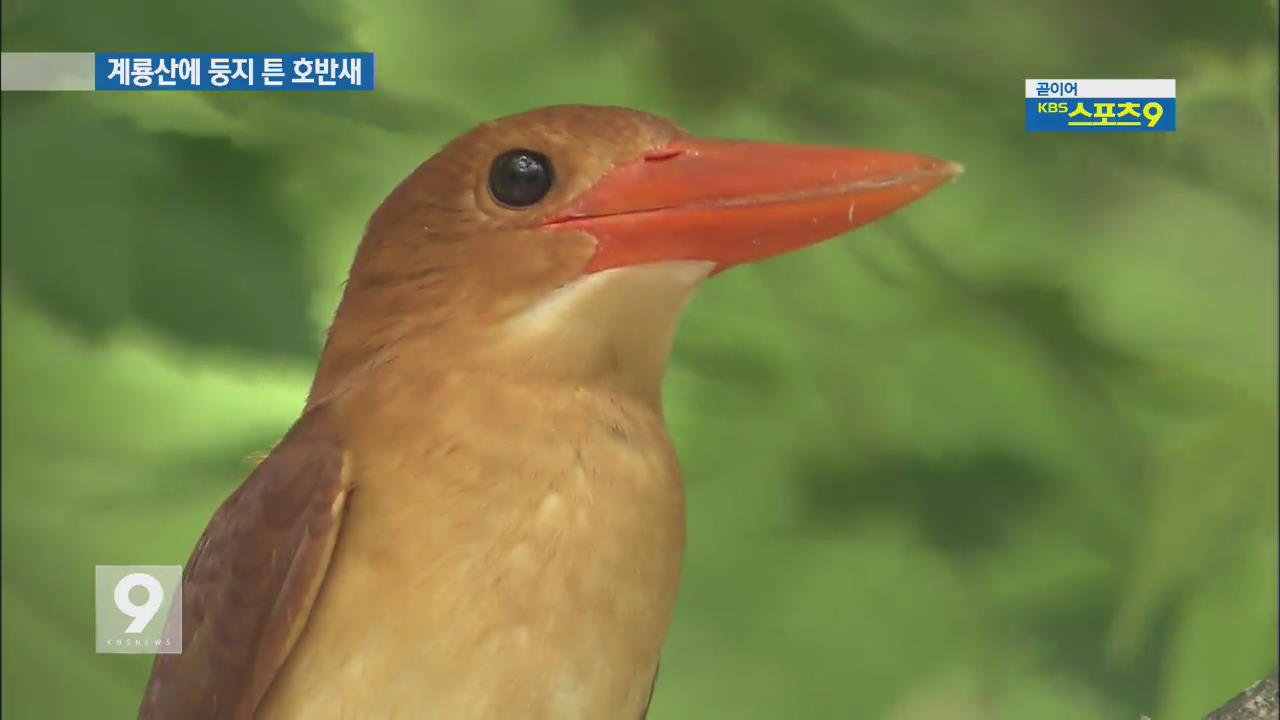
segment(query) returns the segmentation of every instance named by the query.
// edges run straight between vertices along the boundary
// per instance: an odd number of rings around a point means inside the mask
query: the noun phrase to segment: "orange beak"
[[[581,229],[597,238],[599,248],[584,272],[673,260],[701,260],[716,263],[716,271],[800,249],[872,222],[910,203],[962,172],[958,164],[915,155],[872,150],[798,146],[749,142],[684,139],[613,169],[558,216],[544,223],[544,227]]]

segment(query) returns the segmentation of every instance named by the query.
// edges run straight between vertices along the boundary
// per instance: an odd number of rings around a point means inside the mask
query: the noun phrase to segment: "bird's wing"
[[[351,489],[350,464],[340,438],[323,405],[307,412],[249,477],[217,510],[196,547],[184,572],[182,596],[182,654],[158,654],[140,711],[140,720],[249,720],[302,632],[327,571]]]

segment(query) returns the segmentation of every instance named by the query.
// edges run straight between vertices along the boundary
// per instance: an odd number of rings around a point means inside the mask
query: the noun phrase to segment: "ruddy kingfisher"
[[[157,656],[139,717],[149,720],[391,719],[424,720],[641,720],[646,714],[676,597],[685,540],[685,501],[679,464],[662,417],[661,385],[681,312],[701,284],[717,272],[812,245],[884,217],[959,175],[959,165],[909,153],[701,139],[652,114],[612,107],[558,106],[485,123],[452,141],[412,172],[374,212],[358,249],[301,417],[216,512],[184,568],[182,654]]]

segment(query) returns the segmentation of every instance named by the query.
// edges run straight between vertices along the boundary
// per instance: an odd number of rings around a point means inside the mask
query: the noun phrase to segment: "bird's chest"
[[[481,403],[470,411],[451,409],[448,427],[432,423],[433,441],[392,438],[393,445],[357,458],[356,488],[329,575],[312,618],[271,699],[282,711],[268,717],[340,717],[344,707],[351,717],[450,718],[552,720],[639,719],[646,703],[675,598],[684,539],[683,494],[675,459],[659,419],[595,402],[575,413],[550,413],[545,424],[526,425]]]

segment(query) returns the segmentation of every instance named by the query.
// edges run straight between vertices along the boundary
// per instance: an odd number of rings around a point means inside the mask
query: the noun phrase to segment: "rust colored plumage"
[[[250,717],[299,637],[330,561],[350,487],[350,474],[343,448],[323,407],[303,416],[275,450],[219,508],[196,547],[184,573],[183,655],[158,655],[141,713],[142,718],[177,717],[193,720]]]
[[[951,164],[906,154],[698,140],[664,119],[626,109],[573,106],[544,109],[480,126],[442,149],[397,187],[373,216],[357,254],[302,417],[272,453],[214,515],[184,575],[184,654],[157,658],[140,715],[147,720],[329,718],[640,720],[648,710],[664,637],[674,608],[684,542],[684,499],[679,467],[662,418],[661,384],[680,312],[702,281],[723,269],[802,247],[878,218],[916,199],[959,171]]]

